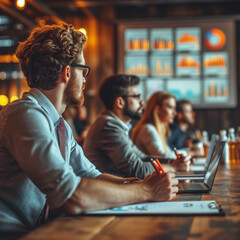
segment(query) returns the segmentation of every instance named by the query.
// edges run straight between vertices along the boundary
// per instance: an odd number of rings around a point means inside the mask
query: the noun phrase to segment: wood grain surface
[[[23,240],[33,240],[48,239],[59,240],[66,239],[70,240],[77,239],[97,239],[110,240],[134,239],[143,240],[147,239],[180,240],[197,240],[201,239],[208,240],[223,240],[227,239],[240,240],[240,162],[238,163],[232,163],[226,166],[222,165],[219,167],[212,191],[208,194],[178,194],[173,201],[186,200],[216,200],[222,207],[227,215],[223,216],[144,216],[85,216],[61,217],[33,231],[21,238]]]

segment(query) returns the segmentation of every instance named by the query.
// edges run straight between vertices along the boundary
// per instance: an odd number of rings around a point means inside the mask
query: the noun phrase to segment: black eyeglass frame
[[[87,68],[88,70],[87,74],[85,74],[87,75],[83,77],[87,77],[89,75],[91,68],[91,66],[81,64],[73,63],[74,64],[70,64],[70,66],[75,67]]]
[[[124,98],[127,97],[139,98],[140,99],[141,98],[141,94],[140,93],[138,94],[126,95],[120,96]]]

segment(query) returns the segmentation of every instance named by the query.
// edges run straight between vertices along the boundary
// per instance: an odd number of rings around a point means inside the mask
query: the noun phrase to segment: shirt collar
[[[57,122],[58,124],[59,118],[60,117],[61,117],[58,113],[56,109],[49,99],[38,89],[36,88],[32,88],[29,92],[37,101],[39,105],[40,105],[53,121],[55,125]]]
[[[126,133],[127,135],[132,126],[131,122],[125,123],[111,111],[106,109],[103,111],[103,115],[110,115],[117,120],[122,127],[123,129]]]

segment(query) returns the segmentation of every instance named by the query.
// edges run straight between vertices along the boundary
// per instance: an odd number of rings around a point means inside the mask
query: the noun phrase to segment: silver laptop
[[[190,171],[182,172],[176,172],[176,178],[181,179],[204,179],[204,177],[206,173],[211,162],[212,158],[211,159],[213,152],[214,148],[219,138],[217,134],[212,134],[210,143],[209,148],[207,160],[203,163],[202,170],[198,171],[191,171],[191,169],[190,167]],[[200,167],[202,166],[198,166],[196,167]]]
[[[179,191],[178,193],[202,193],[211,191],[212,187],[219,164],[225,145],[226,141],[218,141],[215,146],[213,151],[208,169],[205,175],[204,180],[203,182],[183,183],[178,183]]]

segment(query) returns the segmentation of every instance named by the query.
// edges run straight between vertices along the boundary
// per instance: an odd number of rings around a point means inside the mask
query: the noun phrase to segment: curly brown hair
[[[76,30],[73,25],[62,24],[60,25],[46,25],[42,27],[38,27],[34,29],[26,41],[20,43],[16,50],[16,55],[19,59],[21,69],[25,76],[29,87],[34,88],[32,87],[39,88],[45,90],[49,90],[55,88],[57,84],[57,80],[59,75],[66,66],[71,64],[77,61],[81,54],[83,50],[84,43],[86,42],[86,36],[81,32]]]

